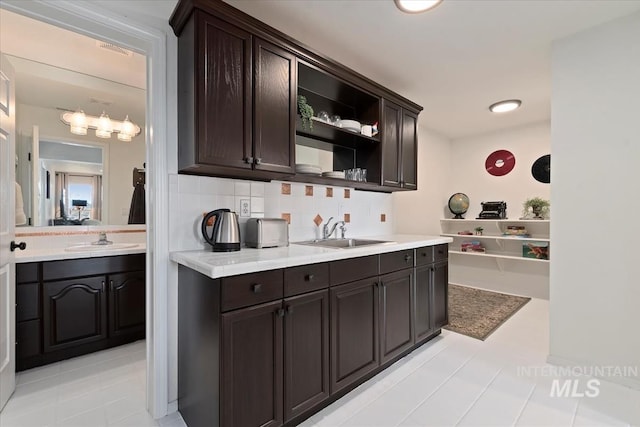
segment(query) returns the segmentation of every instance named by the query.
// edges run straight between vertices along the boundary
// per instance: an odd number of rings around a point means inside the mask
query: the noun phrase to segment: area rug
[[[484,341],[487,337],[528,302],[532,298],[515,296],[468,287],[449,284],[448,298],[449,324],[443,328]]]

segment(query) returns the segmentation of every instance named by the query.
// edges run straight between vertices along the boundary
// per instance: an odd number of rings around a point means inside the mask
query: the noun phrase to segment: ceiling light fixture
[[[443,0],[394,0],[397,7],[402,11],[406,13],[419,13],[424,12],[433,8],[440,4]]]
[[[140,127],[134,123],[130,121],[128,115],[125,117],[124,121],[110,119],[108,115],[103,111],[100,117],[87,115],[80,109],[75,112],[68,111],[61,114],[61,118],[62,122],[70,126],[70,132],[77,135],[87,135],[88,128],[95,129],[96,136],[100,138],[111,138],[111,133],[116,132],[118,140],[126,142],[130,142],[132,138],[138,135],[141,131]]]
[[[493,104],[489,106],[489,110],[494,113],[502,113],[512,111],[520,107],[522,103],[521,100],[515,99],[510,100],[504,100]]]

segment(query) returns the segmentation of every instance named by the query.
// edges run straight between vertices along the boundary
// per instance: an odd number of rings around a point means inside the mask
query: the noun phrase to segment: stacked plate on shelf
[[[361,126],[360,122],[353,120],[341,120],[340,122],[342,128],[350,131],[360,133],[361,131]]]
[[[320,175],[322,171],[321,167],[319,165],[303,164],[296,164],[296,165],[295,169],[297,173],[306,174],[316,175]]]
[[[345,178],[345,174],[344,171],[325,171],[327,172],[322,172],[322,176],[325,177],[333,178],[344,179]]]

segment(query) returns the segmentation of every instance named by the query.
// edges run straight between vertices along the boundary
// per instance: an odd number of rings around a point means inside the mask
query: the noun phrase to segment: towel
[[[137,183],[134,188],[131,204],[129,215],[128,224],[145,224],[145,197],[144,184],[140,183]]]
[[[24,211],[24,205],[22,191],[21,186],[15,181],[15,225],[24,225],[28,222]]]

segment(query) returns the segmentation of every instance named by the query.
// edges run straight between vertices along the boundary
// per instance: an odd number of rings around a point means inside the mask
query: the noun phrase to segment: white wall
[[[638,227],[634,220],[640,209],[640,38],[640,12],[561,40],[554,45],[552,57],[552,113],[553,189],[552,194],[553,220],[551,226],[554,260],[551,265],[550,338],[550,361],[581,365],[640,366],[640,280],[638,274],[638,245],[635,231]],[[609,378],[640,389],[640,377]]]
[[[446,184],[445,219],[453,216],[446,206],[449,196],[457,192],[465,193],[470,198],[470,208],[465,218],[476,218],[481,210],[481,202],[492,201],[505,201],[507,205],[507,214],[510,219],[519,219],[522,215],[522,204],[528,198],[538,196],[548,200],[550,196],[550,184],[544,184],[537,181],[531,176],[531,166],[537,158],[550,153],[550,124],[546,122],[533,125],[507,129],[498,132],[454,140],[451,142],[450,173]],[[510,151],[514,156],[516,161],[514,169],[508,174],[501,176],[493,176],[485,170],[485,160],[492,152],[502,149]]]
[[[396,215],[395,228],[397,233],[437,235],[441,233],[439,220],[443,215],[443,210],[449,196],[443,189],[447,187],[450,177],[450,140],[430,130],[425,124],[427,118],[420,117],[418,140],[418,190],[409,192],[397,192],[393,194],[393,201]]]
[[[17,109],[16,131],[24,136],[18,140],[29,144],[34,124],[40,127],[40,140],[50,139],[81,143],[108,144],[108,157],[105,162],[106,168],[103,184],[105,192],[105,205],[109,209],[105,214],[104,224],[121,225],[127,224],[130,205],[133,192],[132,179],[132,171],[134,167],[142,168],[146,152],[144,133],[142,133],[128,142],[119,141],[114,134],[111,139],[101,139],[94,136],[90,130],[86,136],[79,136],[71,134],[68,126],[61,122],[59,110],[23,104],[18,104]]]

